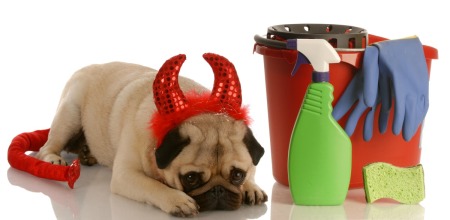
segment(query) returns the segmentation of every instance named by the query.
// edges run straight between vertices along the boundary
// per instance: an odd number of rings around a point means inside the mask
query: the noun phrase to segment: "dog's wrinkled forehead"
[[[248,151],[247,147],[243,141],[248,129],[244,122],[233,119],[225,115],[211,114],[202,114],[188,120],[179,127],[179,131],[181,138],[185,138],[190,140],[189,144],[181,151],[176,160],[172,161],[172,165],[179,168],[179,172],[182,174],[193,171],[203,173],[208,180],[211,175],[222,175],[227,176],[233,167],[245,170],[249,169],[252,165],[252,159]]]
[[[192,118],[188,120],[180,126],[180,133],[182,136],[189,137],[192,144],[202,144],[206,145],[223,144],[228,144],[225,142],[237,142],[242,141],[247,130],[247,126],[241,121],[237,121],[225,115],[215,114],[203,114]]]
[[[156,160],[159,168],[163,169],[173,162],[178,166],[188,165],[205,166],[223,165],[224,162],[232,166],[241,162],[246,163],[246,166],[257,165],[264,152],[264,150],[254,137],[250,129],[243,120],[236,120],[224,114],[201,114],[190,118],[174,129],[165,137],[160,147],[155,151]],[[199,161],[198,158],[204,158]],[[177,161],[173,161],[176,157]],[[233,164],[229,164],[231,160]]]

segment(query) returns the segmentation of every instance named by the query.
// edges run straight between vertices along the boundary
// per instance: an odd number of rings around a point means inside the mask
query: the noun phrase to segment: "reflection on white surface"
[[[274,183],[272,190],[271,213],[271,219],[288,219],[292,220],[303,219],[308,219],[327,220],[331,219],[336,220],[359,219],[406,219],[423,220],[425,209],[420,205],[408,205],[402,204],[389,200],[380,200],[371,204],[366,203],[364,191],[363,189],[355,189],[349,190],[347,197],[343,205],[337,206],[297,206],[293,204],[290,193],[289,188],[278,183]]]
[[[70,189],[65,182],[59,182],[38,178],[27,173],[11,168],[8,169],[7,174],[8,179],[11,185],[18,186],[30,192],[27,193],[41,193],[50,199],[54,214],[57,219],[145,219],[149,218],[154,219],[177,219],[169,215],[152,206],[134,201],[111,193],[109,187],[111,172],[109,168],[98,166],[93,167],[82,167],[81,176],[75,184],[75,189]],[[266,204],[261,206],[242,206],[238,211],[212,211],[200,213],[197,219],[238,219],[256,219],[266,214],[267,208]],[[48,213],[49,210],[41,210]]]
[[[420,220],[424,219],[425,210],[422,206],[418,205],[402,205],[394,204],[396,205],[375,204],[370,204],[372,205],[367,205],[366,210],[366,216],[367,216],[373,219],[401,219]]]
[[[142,219],[146,218],[159,219],[177,219],[152,206],[134,201],[111,193],[109,187],[111,172],[109,168],[100,166],[86,167],[82,166],[81,176],[75,185],[75,189],[70,189],[65,182],[60,182],[38,178],[27,173],[11,168],[7,169],[7,177],[11,186],[16,186],[26,190],[25,194],[40,193],[48,197],[56,219]],[[420,204],[414,205],[400,204],[391,200],[384,199],[371,204],[366,203],[363,189],[355,189],[349,190],[346,200],[342,206],[299,206],[293,205],[289,188],[278,183],[273,183],[272,192],[268,192],[269,201],[266,205],[258,206],[242,206],[238,211],[210,211],[201,213],[196,219],[270,219],[274,220],[287,219],[334,219],[338,220],[357,219],[403,219],[424,220],[425,209]],[[42,212],[47,213],[52,210],[42,210]],[[39,202],[44,201],[40,195]],[[40,212],[37,217],[42,217]]]
[[[343,206],[297,206],[293,205],[291,209],[290,215],[289,219],[321,219],[346,220],[347,218],[345,211]]]

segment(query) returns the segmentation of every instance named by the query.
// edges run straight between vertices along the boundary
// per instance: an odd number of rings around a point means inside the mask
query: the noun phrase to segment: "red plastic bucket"
[[[287,162],[289,146],[292,130],[306,90],[311,81],[312,65],[302,65],[294,76],[290,76],[297,56],[297,51],[277,48],[256,43],[253,50],[263,55],[268,109],[273,175],[276,181],[287,186],[288,182]],[[350,188],[363,187],[362,169],[365,165],[375,162],[387,162],[397,166],[404,167],[417,165],[420,161],[421,149],[420,145],[421,127],[410,141],[403,140],[402,135],[394,135],[389,128],[383,135],[379,133],[378,129],[373,129],[373,138],[367,142],[363,140],[363,120],[360,120],[354,133],[351,137],[352,145],[352,171],[350,183]],[[364,50],[337,50],[341,58],[340,63],[330,65],[330,81],[334,88],[334,96],[333,107],[343,93],[346,87],[352,79],[356,71],[360,66]],[[429,73],[431,66],[431,59],[438,59],[438,50],[432,47],[423,46]],[[374,35],[366,35],[369,44],[387,39]],[[338,122],[344,127],[349,115],[347,115]],[[388,128],[392,127],[393,111],[391,111]],[[374,120],[378,121],[379,106]],[[366,113],[360,117],[364,119]]]

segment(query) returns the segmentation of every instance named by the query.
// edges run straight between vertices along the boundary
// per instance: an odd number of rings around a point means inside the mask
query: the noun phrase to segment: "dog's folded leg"
[[[69,100],[62,100],[59,106],[56,114],[52,123],[47,141],[37,154],[36,157],[44,161],[54,164],[67,165],[67,163],[60,155],[66,144],[72,137],[80,132],[82,128],[81,123],[80,113],[79,106]]]
[[[173,189],[162,183],[156,180],[144,175],[144,173],[136,170],[124,170],[120,174],[113,169],[113,175],[111,183],[111,189],[113,193],[138,201],[153,205],[170,214],[181,217],[188,217],[197,215],[199,212],[199,208],[194,199],[193,199],[183,192],[179,190]]]
[[[267,201],[268,197],[266,193],[257,185],[253,179],[250,179],[244,183],[243,188],[242,195],[243,193],[242,199],[243,197],[243,203],[249,205],[260,205]],[[253,171],[250,172],[254,172],[254,169]]]
[[[199,212],[199,207],[193,198],[192,198],[182,191],[172,188],[157,180],[151,177],[146,175],[142,167],[143,165],[139,157],[143,156],[133,149],[133,147],[119,146],[119,148],[115,158],[112,171],[111,188],[112,192],[131,199],[153,205],[170,214],[181,217],[189,217],[197,215]]]

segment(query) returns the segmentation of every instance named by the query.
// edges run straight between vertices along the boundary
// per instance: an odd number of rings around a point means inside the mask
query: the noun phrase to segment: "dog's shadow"
[[[98,165],[90,167],[81,166],[81,176],[75,184],[74,189],[70,189],[66,183],[39,178],[13,168],[9,168],[7,172],[8,179],[11,184],[17,186],[34,193],[41,193],[50,198],[55,215],[57,219],[146,219],[150,217],[153,219],[178,219],[152,206],[125,198],[111,193],[109,186],[111,175],[111,169]],[[266,204],[258,206],[249,206],[243,205],[238,211],[209,211],[200,213],[196,218],[201,219],[255,219],[260,217],[267,212]]]

